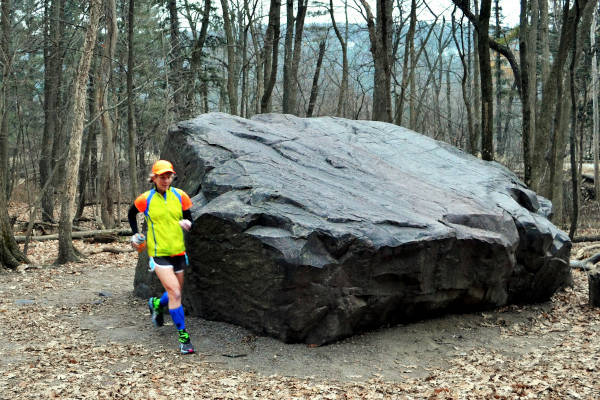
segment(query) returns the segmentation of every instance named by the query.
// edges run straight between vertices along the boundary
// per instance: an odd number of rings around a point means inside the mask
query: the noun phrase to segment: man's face
[[[169,187],[173,181],[174,175],[172,172],[166,172],[166,173],[159,175],[155,175],[152,179],[156,186],[158,191],[162,193],[166,191]]]

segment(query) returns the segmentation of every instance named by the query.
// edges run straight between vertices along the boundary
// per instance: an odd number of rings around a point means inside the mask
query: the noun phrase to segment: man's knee
[[[174,301],[177,302],[181,301],[181,290],[177,289],[176,290],[172,290],[168,291],[168,293],[169,299]]]

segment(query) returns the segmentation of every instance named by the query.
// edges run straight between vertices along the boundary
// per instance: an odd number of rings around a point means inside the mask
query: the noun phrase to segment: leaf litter
[[[556,293],[549,302],[541,305],[508,306],[483,313],[454,316],[449,320],[453,327],[442,334],[428,333],[432,326],[428,322],[389,328],[318,348],[286,344],[242,332],[239,342],[246,352],[270,350],[271,369],[245,364],[253,361],[244,356],[230,360],[220,354],[241,354],[239,348],[206,351],[201,340],[194,356],[179,356],[167,335],[154,333],[136,322],[146,318],[144,301],[133,297],[131,280],[121,290],[124,280],[132,279],[136,258],[130,253],[95,253],[81,262],[58,266],[51,265],[57,254],[56,242],[31,242],[31,265],[0,276],[0,399],[86,399],[90,398],[111,399],[513,399],[600,399],[600,309],[588,305],[587,275],[581,271],[573,271],[574,285]],[[294,363],[294,352],[308,352],[309,356],[330,364],[333,372],[314,375],[287,373],[281,359]],[[409,348],[408,338],[413,338],[416,354],[403,359],[401,351],[389,365],[382,361],[385,347],[365,347],[364,340],[397,341],[396,346]],[[374,368],[349,374],[335,371],[342,363],[363,365],[353,357],[354,347],[361,351],[356,357],[369,358]],[[227,337],[233,329],[221,328],[204,333],[222,346],[229,344]],[[190,317],[193,326],[214,326],[208,321]],[[75,241],[79,250],[90,251],[94,244]],[[437,358],[418,358],[419,351],[438,354]],[[123,329],[136,329],[133,338],[124,336]],[[419,342],[421,336],[431,336],[431,341]],[[116,245],[126,248],[129,243],[123,242]],[[339,350],[347,353],[334,358]]]

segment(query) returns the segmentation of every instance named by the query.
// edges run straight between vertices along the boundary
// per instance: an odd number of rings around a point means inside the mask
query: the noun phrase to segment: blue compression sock
[[[160,306],[163,307],[168,305],[168,293],[165,291],[160,298]]]
[[[173,309],[169,309],[169,312],[176,327],[178,331],[179,330],[185,329],[185,318],[184,313],[183,306]]]

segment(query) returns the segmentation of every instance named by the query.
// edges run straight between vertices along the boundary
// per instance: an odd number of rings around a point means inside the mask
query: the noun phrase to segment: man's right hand
[[[131,238],[131,241],[132,247],[136,249],[139,253],[141,251],[145,248],[146,240],[146,239],[144,235],[139,233],[135,233]]]

